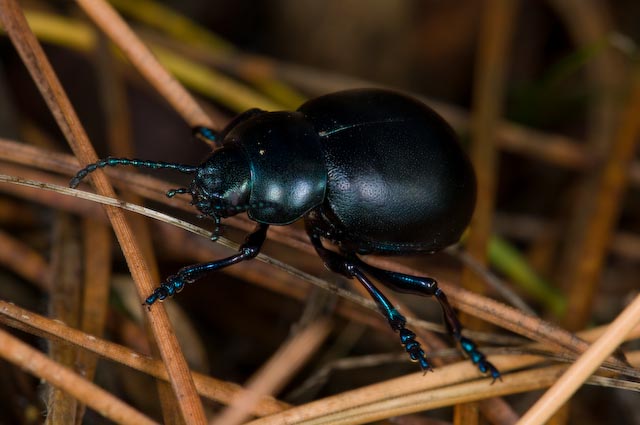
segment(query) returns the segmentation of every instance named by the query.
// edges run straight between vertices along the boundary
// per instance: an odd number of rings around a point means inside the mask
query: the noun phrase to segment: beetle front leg
[[[415,340],[417,334],[405,327],[406,321],[405,317],[400,314],[383,293],[378,290],[357,265],[344,256],[328,250],[321,243],[320,237],[310,232],[309,234],[311,241],[319,255],[330,270],[343,275],[348,278],[356,278],[366,289],[377,305],[381,312],[387,319],[392,329],[399,333],[401,343],[412,360],[418,362],[423,370],[431,370],[431,367],[419,342]]]
[[[192,283],[201,278],[204,273],[211,271],[219,270],[242,261],[254,258],[258,255],[265,240],[269,225],[265,224],[259,223],[255,231],[248,235],[236,254],[226,258],[210,262],[192,265],[180,269],[176,274],[169,277],[157,288],[153,292],[145,301],[143,305],[147,305],[149,307],[157,301],[161,301],[173,295],[182,290],[187,283]]]
[[[500,373],[494,365],[488,361],[486,357],[478,348],[475,342],[466,337],[462,336],[462,326],[455,312],[449,303],[445,294],[438,286],[437,282],[432,278],[409,275],[377,268],[368,264],[357,258],[352,259],[362,269],[380,281],[386,286],[396,291],[406,293],[424,296],[434,296],[440,305],[444,316],[446,325],[451,335],[459,344],[462,350],[478,368],[483,373],[488,373],[492,375],[493,380],[500,379]]]

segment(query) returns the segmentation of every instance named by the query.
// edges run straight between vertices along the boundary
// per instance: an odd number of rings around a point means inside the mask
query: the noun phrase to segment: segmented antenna
[[[153,161],[137,159],[120,158],[108,157],[108,158],[100,160],[81,169],[70,182],[69,186],[72,188],[76,188],[85,177],[99,168],[127,165],[141,168],[160,169],[171,169],[190,174],[195,172],[199,168],[196,166],[158,161]]]

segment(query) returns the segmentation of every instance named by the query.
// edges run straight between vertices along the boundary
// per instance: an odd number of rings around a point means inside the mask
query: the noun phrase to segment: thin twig
[[[0,0],[0,19],[12,42],[16,48],[73,151],[83,164],[95,162],[98,158],[71,104],[53,70],[42,48],[28,26],[22,11],[15,0]],[[170,377],[181,414],[190,423],[204,424],[206,420],[205,415],[183,355],[164,309],[154,307],[147,316],[148,317]],[[137,287],[141,299],[151,292],[155,285],[149,273],[132,230],[126,220],[122,211],[108,206],[106,210],[119,241]],[[116,196],[104,173],[98,172],[93,174],[92,179],[99,193],[112,197]]]
[[[573,309],[569,311],[568,322],[575,327],[580,325],[588,318],[585,314],[589,312],[598,277],[600,273],[610,238],[621,207],[621,198],[627,185],[627,170],[634,155],[640,132],[640,123],[637,118],[640,114],[640,66],[636,65],[634,70],[630,97],[626,106],[618,133],[613,143],[612,150],[601,174],[598,179],[598,191],[588,225],[585,231],[586,237],[584,244],[580,251],[583,256],[577,264],[573,288],[578,288],[577,284],[588,287],[584,289],[586,295],[580,294],[574,289],[573,294],[580,297],[580,301],[571,305]],[[624,337],[640,320],[640,295],[622,312],[606,332],[567,372],[526,414],[522,422],[526,424],[544,423],[577,389],[608,355],[616,349]]]
[[[4,331],[0,328],[0,356],[26,370],[30,373],[48,382],[57,388],[61,389],[86,404],[99,413],[112,420],[122,424],[140,425],[145,424],[155,424],[155,422],[99,387],[83,378],[69,369],[60,365],[35,349]]]
[[[529,316],[517,310],[493,300],[465,290],[446,282],[439,282],[447,293],[452,304],[464,311],[477,316],[487,321],[532,339],[578,353],[584,352],[589,346],[577,336],[539,318]],[[0,180],[55,191],[77,197],[116,206],[158,219],[205,237],[210,237],[211,233],[196,226],[162,213],[115,199],[41,182],[32,182],[11,176],[0,175]],[[373,302],[344,289],[336,287],[321,279],[297,269],[286,263],[259,253],[257,260],[271,264],[305,281],[332,292],[336,293],[341,297],[375,311],[375,306]],[[378,257],[368,260],[374,265],[408,274],[419,275],[418,271],[412,268],[395,263],[388,259]],[[218,242],[232,249],[237,249],[238,244],[221,237]],[[623,367],[623,363],[616,359],[609,359],[615,364]],[[423,326],[422,322],[414,319],[409,319],[409,323],[414,323]]]
[[[78,4],[124,53],[139,71],[172,106],[193,127],[199,125],[218,129],[222,126],[218,123],[213,123],[194,99],[175,78],[162,67],[151,52],[140,40],[125,22],[105,0],[77,0]]]
[[[223,412],[211,422],[211,425],[234,425],[242,423],[253,409],[255,404],[265,395],[272,395],[278,392],[294,374],[313,354],[328,335],[331,327],[328,321],[317,321],[293,336],[290,340],[283,344],[262,368],[251,377],[245,386],[245,391],[241,392]]]
[[[568,366],[557,365],[504,375],[502,382],[491,385],[491,379],[485,379],[472,381],[473,366],[463,363],[458,363],[440,368],[426,379],[419,373],[413,374],[360,388],[298,406],[278,414],[252,421],[249,425],[273,425],[282,423],[303,425],[332,424],[360,424],[400,415],[494,397],[502,396],[549,387]],[[502,370],[524,368],[536,356],[525,356],[508,359],[504,356],[493,356],[491,360]],[[630,357],[634,363],[640,362],[640,352],[633,352]],[[640,390],[636,384],[633,390]]]
[[[168,381],[168,375],[161,361],[154,359],[125,347],[70,327],[58,321],[50,319],[7,302],[0,300],[0,322],[20,330],[45,338],[72,344],[90,351],[103,357],[127,366],[133,369],[147,374],[161,380]],[[239,385],[213,378],[193,371],[193,375],[199,394],[208,399],[225,404],[230,403],[231,399],[242,389]],[[271,397],[263,397],[251,412],[259,417],[283,411],[290,406]]]
[[[523,425],[536,425],[545,423],[574,393],[612,352],[619,346],[632,329],[640,323],[640,294],[635,299],[612,323],[605,332],[553,385],[536,403],[532,408],[528,410],[519,423]]]

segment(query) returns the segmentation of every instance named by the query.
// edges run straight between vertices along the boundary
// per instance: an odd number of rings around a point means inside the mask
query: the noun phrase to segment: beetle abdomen
[[[319,97],[299,108],[314,125],[321,137],[328,174],[326,199],[317,215],[324,221],[323,229],[329,233],[340,233],[334,240],[346,249],[360,252],[380,252],[435,251],[456,242],[469,222],[475,202],[475,178],[470,164],[458,143],[452,129],[433,111],[419,102],[396,93],[380,90],[354,91]]]

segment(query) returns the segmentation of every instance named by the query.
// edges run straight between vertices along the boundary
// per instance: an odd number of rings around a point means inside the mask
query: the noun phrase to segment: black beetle
[[[196,175],[189,187],[169,191],[166,195],[191,194],[196,209],[215,220],[214,240],[219,231],[220,219],[246,211],[258,228],[247,237],[237,254],[224,259],[186,267],[170,277],[145,300],[147,306],[173,295],[208,271],[216,270],[257,256],[264,241],[269,225],[286,225],[303,218],[312,244],[328,268],[349,278],[356,278],[368,291],[400,338],[406,352],[425,370],[431,369],[414,333],[405,327],[406,320],[374,285],[368,275],[396,291],[426,296],[435,296],[441,307],[450,333],[480,370],[496,379],[501,375],[471,340],[461,335],[461,326],[444,293],[433,279],[388,271],[366,264],[357,256],[367,254],[402,254],[437,251],[457,241],[470,221],[475,202],[476,189],[474,172],[451,127],[435,112],[419,101],[392,91],[373,89],[362,89],[332,93],[306,102],[296,112],[268,112],[252,109],[239,115],[219,134],[201,126],[193,130],[196,136],[223,143],[199,166],[121,158],[108,158],[81,169],[71,183],[74,188],[88,173],[105,166],[128,165],[158,169],[168,168]],[[329,240],[339,248],[340,254],[323,247],[321,238]]]

